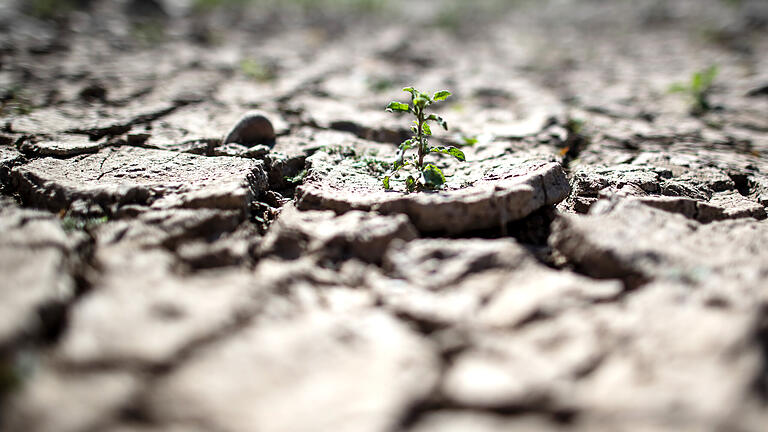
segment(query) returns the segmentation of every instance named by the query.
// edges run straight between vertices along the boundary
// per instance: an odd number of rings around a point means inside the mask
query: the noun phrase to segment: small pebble
[[[223,144],[236,143],[249,147],[261,144],[272,146],[275,141],[275,133],[274,128],[271,122],[263,113],[256,111],[249,111],[240,118],[223,140]]]

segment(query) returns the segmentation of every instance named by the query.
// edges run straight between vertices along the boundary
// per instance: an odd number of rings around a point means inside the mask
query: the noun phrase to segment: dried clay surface
[[[768,8],[763,0],[597,1],[246,1],[74,0],[62,1],[0,1],[0,430],[4,432],[466,432],[539,431],[582,432],[766,431],[768,415]],[[427,91],[450,90],[453,96],[430,107],[448,122],[448,131],[434,127],[431,145],[460,147],[466,162],[435,152],[425,157],[446,175],[441,189],[407,192],[408,166],[386,191],[382,184],[411,125],[409,116],[384,112],[389,101],[407,101],[406,85]],[[691,88],[696,75],[714,65],[717,71],[699,100]],[[668,91],[676,83],[688,88],[680,94]]]

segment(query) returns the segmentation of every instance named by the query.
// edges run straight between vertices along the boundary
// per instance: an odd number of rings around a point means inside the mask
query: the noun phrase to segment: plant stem
[[[424,122],[423,112],[420,108],[417,112],[418,124],[417,139],[419,144],[418,149],[418,166],[420,172],[423,168],[424,150],[424,145],[423,130],[422,126]]]

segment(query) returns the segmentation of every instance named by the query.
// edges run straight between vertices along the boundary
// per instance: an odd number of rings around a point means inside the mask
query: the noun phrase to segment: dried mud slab
[[[693,154],[688,153],[682,147],[679,153],[659,152],[645,152],[638,155],[624,155],[630,163],[587,165],[580,163],[574,166],[571,180],[573,193],[566,202],[567,206],[579,213],[586,213],[599,198],[622,197],[636,197],[659,208],[678,212],[704,223],[717,220],[751,217],[763,220],[766,216],[759,183],[763,177],[755,166],[753,158],[720,156],[721,152],[707,152],[700,150]]]
[[[274,255],[294,259],[306,254],[314,254],[326,259],[340,259],[354,257],[373,263],[379,262],[390,243],[396,238],[406,241],[415,239],[418,234],[405,215],[384,216],[358,211],[350,211],[338,217],[333,211],[297,211],[292,206],[284,209],[261,243],[259,254],[264,255]]]
[[[736,192],[715,193],[708,203],[685,197],[649,197],[639,198],[640,201],[650,206],[663,210],[681,214],[691,219],[704,223],[720,220],[750,218],[761,220],[766,218],[765,206],[745,198]]]
[[[179,207],[228,209],[245,211],[253,196],[266,187],[266,176],[261,162],[247,159],[224,157],[211,158],[165,151],[127,147],[105,149],[96,154],[65,160],[50,158],[36,159],[25,165],[14,168],[11,174],[13,185],[26,203],[56,211],[69,208],[76,201],[84,201],[114,212],[118,207],[129,204],[151,205],[157,208]]]
[[[701,285],[695,288],[681,283],[672,275],[676,263],[661,259],[656,270],[668,275],[629,293],[618,280],[599,281],[579,275],[544,267],[514,241],[422,239],[392,246],[385,260],[388,277],[369,282],[385,308],[422,329],[450,358],[440,385],[441,400],[455,416],[463,412],[537,412],[548,420],[573,415],[567,430],[618,430],[631,418],[648,430],[675,430],[691,424],[703,429],[712,424],[744,425],[755,382],[764,379],[759,349],[752,344],[762,319],[756,291],[739,305],[713,296],[713,291]],[[678,215],[646,209],[683,224],[696,224]],[[508,423],[490,418],[474,418],[480,431],[486,421],[499,427]],[[594,244],[604,238],[599,234],[606,221],[588,225],[595,230]],[[638,216],[635,225],[621,221],[626,232],[647,221]],[[758,292],[754,279],[732,279],[749,287]],[[435,411],[426,411],[415,425],[429,422]],[[622,244],[640,243],[640,239],[623,237]],[[649,236],[640,227],[637,236]],[[717,278],[713,287],[725,283]],[[711,382],[722,383],[713,389]]]
[[[289,321],[252,326],[201,353],[157,384],[147,403],[152,419],[175,424],[206,424],[211,429],[225,428],[233,432],[257,430],[268,432],[311,429],[317,431],[388,431],[393,429],[409,407],[432,391],[438,376],[437,359],[427,343],[406,326],[386,314],[368,310],[350,314],[305,313],[303,317]]]
[[[99,245],[121,244],[141,248],[162,248],[175,253],[178,259],[191,268],[198,270],[244,264],[251,260],[251,251],[258,245],[260,237],[255,226],[245,221],[242,212],[234,210],[196,209],[192,210],[184,209],[153,210],[149,208],[136,206],[126,206],[119,215],[120,219],[99,226],[94,232]]]
[[[437,163],[443,167],[448,181],[443,190],[407,194],[403,191],[402,181],[392,181],[394,190],[384,190],[380,178],[384,173],[373,154],[379,154],[377,150],[356,150],[350,153],[342,151],[320,151],[307,159],[308,175],[303,185],[297,189],[297,208],[302,209],[329,209],[339,213],[351,210],[376,211],[385,214],[406,214],[419,231],[456,233],[504,225],[508,222],[523,218],[541,207],[558,203],[568,195],[570,188],[561,165],[544,160],[531,160],[523,156],[509,155],[489,160],[471,161],[461,165],[443,159]]]
[[[660,430],[679,430],[688,427],[705,430],[715,424],[729,425],[723,429],[744,430],[760,430],[749,426],[746,413],[755,397],[755,384],[763,380],[764,366],[759,350],[754,344],[759,316],[752,310],[719,306],[694,290],[686,289],[675,283],[651,283],[627,298],[620,307],[593,311],[592,334],[605,352],[598,364],[588,370],[565,403],[573,403],[578,410],[585,413],[584,419],[615,426],[614,431],[631,418]],[[582,313],[579,318],[590,320]]]
[[[442,383],[442,393],[455,406],[484,411],[535,411],[555,417],[572,414],[573,430],[623,430],[628,418],[646,427],[628,430],[676,430],[692,424],[705,431],[710,424],[747,424],[742,414],[752,397],[754,381],[761,376],[759,353],[748,345],[755,332],[755,316],[710,306],[696,297],[695,293],[672,284],[649,285],[617,302],[601,302],[586,308],[568,308],[558,315],[530,322],[512,330],[479,328],[463,332],[464,350],[454,357]],[[722,383],[713,388],[711,382]]]
[[[10,181],[10,171],[11,167],[22,161],[23,155],[14,148],[0,145],[0,190],[1,192]]]
[[[551,319],[569,310],[587,307],[594,302],[606,301],[616,297],[623,290],[619,281],[598,281],[565,271],[555,271],[540,264],[531,253],[515,241],[506,239],[480,240],[417,239],[409,242],[394,241],[384,257],[385,277],[370,276],[368,282],[387,308],[397,314],[435,328],[467,326],[492,330],[516,328],[538,320]]]
[[[153,102],[137,101],[125,107],[109,107],[93,108],[75,104],[59,107],[53,107],[36,110],[28,115],[15,118],[10,121],[10,129],[17,133],[38,134],[55,134],[70,133],[87,135],[93,139],[98,139],[105,136],[119,135],[129,131],[137,124],[147,123],[170,113],[181,105],[177,103],[159,101]]]
[[[3,167],[16,161],[22,156],[15,148],[6,146],[0,146],[0,166],[4,166]]]
[[[185,347],[234,324],[252,311],[259,293],[252,275],[246,271],[212,271],[191,275],[176,274],[174,268],[178,265],[172,254],[160,249],[143,250],[128,246],[115,245],[100,248],[93,258],[104,273],[93,281],[95,290],[76,304],[70,312],[70,324],[59,345],[57,355],[60,360],[68,364],[83,365],[149,365],[168,364],[178,357]]]
[[[76,242],[64,232],[58,220],[48,213],[19,208],[8,198],[0,197],[0,272],[3,276],[0,291],[0,349],[12,343],[19,337],[34,335],[43,330],[45,325],[54,323],[44,321],[49,318],[45,312],[47,308],[55,318],[55,308],[64,304],[74,297],[76,288],[73,273],[75,263],[72,257]]]
[[[44,157],[46,156],[64,158],[85,154],[96,153],[107,145],[107,140],[93,141],[86,136],[78,135],[61,135],[63,136],[37,139],[29,139],[20,143],[18,147],[20,151],[29,156],[38,157]]]
[[[36,374],[20,393],[13,395],[8,401],[8,416],[0,422],[4,431],[13,432],[31,431],[40,432],[75,432],[92,429],[97,429],[106,421],[119,415],[121,409],[139,392],[140,380],[130,373],[122,371],[62,371],[49,367]]]
[[[657,209],[634,200],[623,200],[614,204],[602,200],[587,216],[565,215],[555,221],[551,241],[555,248],[583,271],[595,277],[616,277],[638,281],[658,280],[711,288],[708,295],[723,296],[728,303],[745,304],[761,294],[753,288],[762,285],[767,259],[763,245],[768,239],[768,224],[748,219],[718,221],[703,225],[680,215]]]

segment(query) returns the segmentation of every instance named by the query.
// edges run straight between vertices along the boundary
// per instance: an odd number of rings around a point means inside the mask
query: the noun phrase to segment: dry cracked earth
[[[768,429],[768,5],[762,0],[422,2],[348,5],[253,4],[238,8],[191,8],[189,1],[71,1],[52,14],[41,1],[0,3],[0,409],[2,432],[474,431],[764,431]],[[379,179],[408,130],[408,120],[382,110],[407,85],[455,93],[438,111],[451,127],[434,138],[441,145],[464,145],[467,163],[434,156],[449,181],[442,191],[405,194],[401,181],[385,192]],[[707,112],[694,117],[686,97],[666,90],[712,64],[719,67]]]

